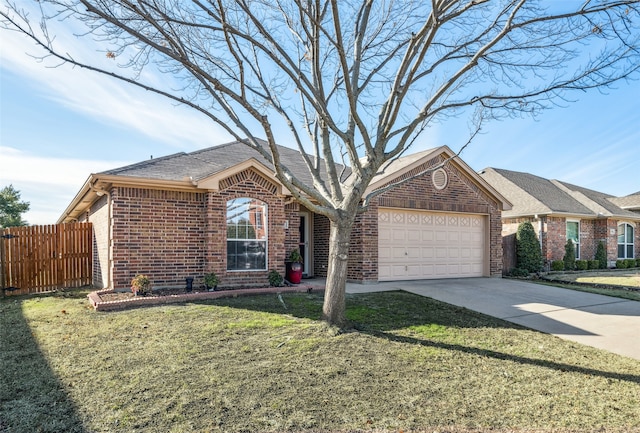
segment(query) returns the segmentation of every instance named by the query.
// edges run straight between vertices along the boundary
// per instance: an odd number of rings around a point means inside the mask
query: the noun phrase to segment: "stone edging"
[[[226,290],[210,292],[198,292],[175,295],[137,297],[113,301],[103,301],[100,295],[103,294],[114,293],[113,289],[107,289],[91,292],[87,296],[90,303],[96,311],[110,311],[126,309],[131,307],[161,305],[166,304],[193,301],[207,300],[261,294],[291,293],[314,292],[323,291],[316,286],[302,284],[297,286],[242,289]]]

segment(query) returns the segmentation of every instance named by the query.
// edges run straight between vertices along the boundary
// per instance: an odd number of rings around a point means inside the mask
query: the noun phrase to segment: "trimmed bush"
[[[603,241],[600,241],[597,246],[597,248],[596,253],[594,258],[599,262],[598,268],[601,269],[606,269],[607,267],[607,256],[605,246]]]
[[[551,264],[551,270],[554,271],[563,271],[564,269],[564,261],[562,260],[553,260]]]
[[[634,259],[627,259],[625,260],[626,264],[626,268],[632,268],[636,267],[636,260]]]
[[[542,266],[542,256],[539,242],[534,229],[530,222],[526,222],[519,225],[516,235],[516,252],[517,268],[524,269],[531,273],[534,272],[538,272]]]
[[[269,271],[268,277],[269,285],[272,287],[281,287],[283,284],[284,279],[282,275],[274,269],[273,269]]]
[[[588,268],[588,262],[585,260],[577,260],[576,259],[575,264],[577,270],[587,270]]]
[[[620,259],[616,260],[616,268],[619,269],[626,269],[627,267],[627,263],[625,259]]]
[[[639,258],[637,259],[636,260],[636,267],[640,267],[640,258]]]
[[[600,264],[599,260],[589,260],[588,263],[588,269],[591,270],[598,269],[600,268]]]
[[[563,259],[564,263],[564,269],[570,271],[575,269],[576,256],[575,246],[572,240],[568,240],[565,246],[565,254]]]
[[[527,269],[521,268],[513,268],[509,273],[510,276],[515,277],[528,277],[530,273],[529,272]]]

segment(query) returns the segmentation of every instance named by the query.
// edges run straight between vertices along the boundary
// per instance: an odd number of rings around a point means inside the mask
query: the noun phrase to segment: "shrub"
[[[513,268],[509,273],[510,276],[515,277],[528,277],[530,273],[529,272],[527,269],[521,268]]]
[[[146,275],[138,274],[131,281],[131,290],[136,294],[143,296],[149,295],[152,293],[151,282],[149,278]]]
[[[219,279],[217,275],[213,272],[210,272],[204,276],[204,282],[205,286],[209,289],[215,289],[219,283]]]
[[[564,263],[564,269],[569,271],[575,269],[575,263],[576,259],[575,246],[572,240],[569,239],[565,245],[565,254],[563,259]]]
[[[627,259],[625,260],[626,264],[626,268],[632,268],[636,267],[636,260],[634,259]]]
[[[588,266],[588,262],[585,260],[576,260],[575,263],[576,269],[579,270],[587,270]]]
[[[588,269],[592,270],[593,269],[598,269],[600,268],[600,264],[599,260],[589,260],[588,263]]]
[[[620,259],[616,260],[616,268],[619,269],[623,269],[627,268],[627,263],[625,259]]]
[[[283,285],[284,278],[283,277],[280,273],[273,269],[269,271],[268,277],[269,285],[272,287],[279,287]]]
[[[598,244],[595,256],[594,258],[599,262],[598,268],[601,269],[606,269],[607,267],[607,256],[605,246],[603,241],[600,241]]]
[[[530,222],[526,222],[519,225],[516,235],[516,252],[517,268],[524,269],[530,272],[536,272],[541,269],[542,259],[540,245],[533,227]]]
[[[636,260],[636,267],[640,267],[640,258],[639,258],[637,259]]]
[[[564,269],[564,261],[562,260],[553,260],[551,264],[551,270],[554,271],[563,271]]]

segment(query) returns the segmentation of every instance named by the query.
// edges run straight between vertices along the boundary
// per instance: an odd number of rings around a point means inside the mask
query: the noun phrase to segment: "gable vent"
[[[444,189],[447,185],[448,181],[448,177],[446,171],[441,168],[432,173],[432,180],[433,184],[436,189],[440,190]]]

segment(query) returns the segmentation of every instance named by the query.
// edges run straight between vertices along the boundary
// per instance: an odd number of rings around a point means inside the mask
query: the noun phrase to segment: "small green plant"
[[[207,288],[215,288],[219,283],[219,279],[217,275],[213,272],[204,275],[204,283]]]
[[[576,254],[574,242],[570,238],[565,245],[565,254],[563,259],[564,263],[564,270],[571,271],[575,269]]]
[[[509,273],[510,276],[515,277],[528,277],[530,273],[529,272],[527,269],[521,268],[513,268]]]
[[[588,261],[584,260],[576,260],[575,263],[576,270],[587,270],[588,268]]]
[[[600,268],[600,264],[599,260],[589,260],[588,263],[588,269],[591,270],[599,269]]]
[[[625,260],[626,264],[626,268],[632,268],[636,267],[636,260],[634,259],[627,259]]]
[[[303,261],[302,255],[300,253],[299,249],[295,249],[290,252],[288,259],[289,262],[294,263],[302,263]]]
[[[636,267],[640,267],[640,258],[639,258],[637,259],[636,260]]]
[[[598,261],[599,263],[598,268],[601,269],[606,269],[607,267],[607,257],[605,245],[603,241],[599,241],[594,259]]]
[[[534,229],[530,222],[524,222],[519,225],[516,235],[516,253],[517,267],[532,272],[538,272],[541,268],[542,262],[542,258],[540,245]]]
[[[620,259],[616,260],[616,268],[619,269],[626,269],[627,267],[627,263],[625,259]]]
[[[554,271],[563,271],[565,265],[563,260],[553,260],[551,264],[551,270]]]
[[[145,296],[151,294],[151,281],[146,275],[138,274],[131,281],[131,289],[133,293],[138,295]]]
[[[272,287],[281,287],[283,284],[284,279],[282,275],[277,271],[273,269],[269,271],[268,277],[269,285]]]

